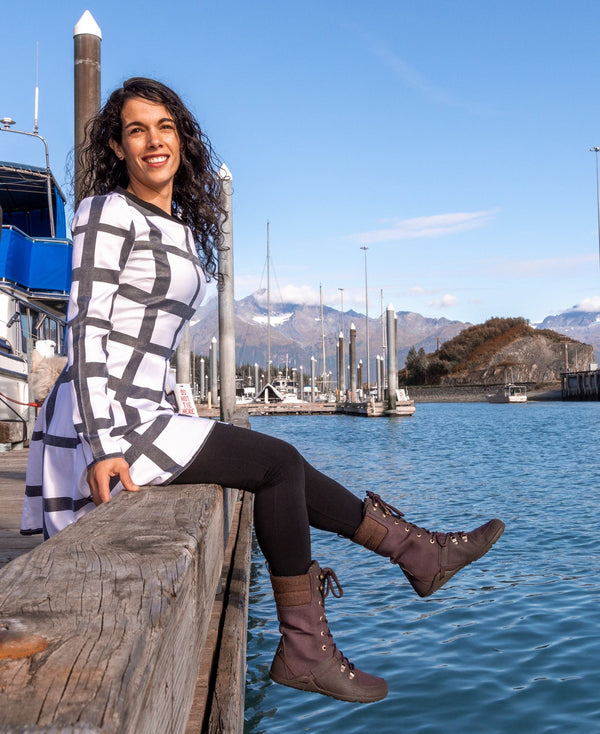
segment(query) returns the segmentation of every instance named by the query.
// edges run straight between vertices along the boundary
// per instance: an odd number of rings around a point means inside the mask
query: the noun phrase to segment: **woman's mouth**
[[[156,156],[147,157],[143,159],[146,164],[153,165],[160,165],[168,160],[168,156],[164,155],[158,155]]]

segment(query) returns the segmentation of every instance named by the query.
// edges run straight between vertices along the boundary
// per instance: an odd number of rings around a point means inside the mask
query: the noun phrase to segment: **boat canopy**
[[[55,232],[57,238],[66,238],[65,198],[53,175],[44,168],[0,161],[0,206],[2,210],[2,224],[16,227],[30,237],[51,237],[50,210],[48,199],[48,176],[50,176]]]
[[[34,294],[51,293],[66,293],[70,290],[71,274],[72,242],[66,236],[65,198],[51,173],[44,168],[5,162],[0,162],[0,213],[2,226],[0,232],[0,281],[12,283]],[[56,235],[52,236],[48,190],[48,180],[52,194],[52,208]]]

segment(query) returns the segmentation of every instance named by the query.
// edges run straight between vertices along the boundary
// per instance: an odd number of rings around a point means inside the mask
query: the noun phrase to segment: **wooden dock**
[[[600,370],[590,370],[561,373],[561,394],[563,400],[600,400]]]
[[[164,733],[197,734],[201,732],[232,734],[243,731],[247,607],[250,571],[252,496],[211,485],[179,485],[145,488],[138,493],[123,492],[43,544],[39,536],[23,537],[18,533],[27,450],[0,454],[0,654],[0,732],[40,732],[125,734]],[[12,639],[43,640],[44,649],[24,658],[2,657]]]
[[[349,402],[340,403],[328,402],[272,402],[264,403],[260,402],[243,404],[243,408],[249,416],[262,415],[331,415],[335,414],[356,415],[368,417],[383,417],[392,415],[399,416],[412,416],[415,411],[414,401],[398,401],[396,410],[390,412],[387,408],[387,403],[375,401]],[[219,417],[219,409],[213,407],[209,408],[204,404],[196,404],[198,414],[204,417]]]

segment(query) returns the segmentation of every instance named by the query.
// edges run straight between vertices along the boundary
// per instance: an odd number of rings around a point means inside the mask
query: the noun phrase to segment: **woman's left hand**
[[[91,495],[95,505],[99,505],[110,500],[110,478],[117,476],[125,489],[129,491],[139,491],[140,487],[134,483],[130,476],[129,465],[125,459],[121,457],[116,457],[103,460],[98,462],[89,468],[87,475],[87,480],[91,490]]]

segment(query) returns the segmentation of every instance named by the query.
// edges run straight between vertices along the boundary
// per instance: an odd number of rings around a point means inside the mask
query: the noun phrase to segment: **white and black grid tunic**
[[[215,422],[178,414],[164,397],[170,361],[187,322],[192,318],[206,291],[206,278],[199,263],[191,231],[176,218],[120,189],[108,195],[83,199],[73,221],[73,259],[72,282],[68,312],[68,363],[41,409],[30,444],[21,532],[28,533],[42,532],[49,537],[94,508],[86,475],[90,465],[107,458],[123,456],[130,466],[131,477],[137,485],[168,483],[189,464],[201,448]],[[116,476],[111,483],[112,496],[123,488]]]

